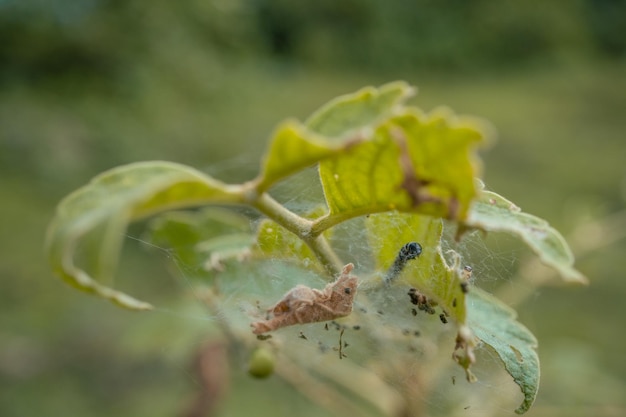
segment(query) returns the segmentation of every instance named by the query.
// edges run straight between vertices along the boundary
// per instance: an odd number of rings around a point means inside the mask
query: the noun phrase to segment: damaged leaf
[[[540,370],[539,365],[539,358],[536,351],[537,341],[535,337],[527,328],[517,321],[515,311],[487,293],[474,287],[468,295],[468,324],[475,335],[494,350],[502,361],[507,371],[512,377],[524,395],[524,400],[515,411],[519,414],[525,413],[532,405],[536,397],[539,385]]]
[[[353,268],[353,264],[347,264],[338,278],[321,290],[315,289],[302,285],[298,285],[292,289],[273,307],[268,310],[270,317],[266,320],[252,323],[253,333],[260,334],[295,324],[301,324],[327,321],[347,316],[352,312],[353,301],[357,291],[358,278],[350,274]]]
[[[484,140],[483,127],[474,120],[455,118],[450,112],[440,111],[426,115],[414,108],[407,108],[377,126],[371,138],[354,144],[348,151],[321,161],[320,166],[320,176],[330,212],[329,216],[345,219],[365,214],[394,210],[417,213],[452,219],[465,219],[471,202],[477,193],[473,177],[479,174],[480,166],[474,154],[477,148]]]
[[[543,263],[556,269],[565,281],[571,283],[586,284],[588,279],[573,267],[574,257],[564,238],[558,231],[550,226],[547,221],[527,213],[522,212],[514,203],[491,191],[482,191],[473,204],[468,217],[464,223],[464,228],[471,227],[489,231],[505,232],[513,234],[521,238],[539,257]]]

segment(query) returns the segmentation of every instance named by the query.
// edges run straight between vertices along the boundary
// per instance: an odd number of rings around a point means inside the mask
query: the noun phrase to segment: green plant
[[[132,310],[150,310],[152,305],[100,283],[112,277],[128,223],[149,217],[146,240],[156,245],[169,247],[183,263],[204,266],[190,279],[199,289],[226,341],[251,352],[251,373],[260,377],[274,371],[315,399],[325,398],[325,404],[347,412],[364,412],[363,404],[383,415],[420,414],[428,388],[437,384],[437,371],[446,368],[450,356],[463,368],[467,380],[473,383],[477,344],[488,345],[497,355],[525,397],[515,412],[524,413],[532,404],[538,389],[539,367],[535,337],[515,319],[514,311],[472,283],[471,267],[462,265],[460,253],[442,250],[444,225],[454,229],[457,242],[472,230],[507,232],[521,238],[548,265],[556,269],[567,283],[585,283],[585,278],[573,268],[573,257],[562,236],[543,220],[520,211],[513,203],[484,188],[478,179],[480,167],[475,151],[485,143],[489,128],[478,120],[456,116],[444,108],[428,114],[405,104],[414,90],[402,81],[336,98],[313,114],[304,124],[291,119],[281,124],[272,137],[257,178],[242,184],[226,184],[187,166],[161,161],[130,164],[105,172],[61,202],[47,235],[47,253],[54,272],[73,286]],[[312,195],[297,214],[268,194],[273,186],[303,171]],[[335,288],[333,278],[352,279],[350,262],[357,265],[358,294],[347,288]],[[248,216],[222,206],[251,206],[263,216]],[[310,324],[259,326],[272,317]],[[410,241],[419,243],[422,251],[401,252]],[[319,183],[307,167],[319,166]],[[177,209],[206,206],[221,206],[184,211]],[[314,199],[320,184],[324,199]],[[312,313],[312,305],[326,313]]]

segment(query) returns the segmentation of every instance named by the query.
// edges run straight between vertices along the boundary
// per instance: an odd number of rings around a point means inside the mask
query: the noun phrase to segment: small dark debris
[[[457,298],[454,298],[452,302],[452,306],[455,307],[457,306]]]
[[[461,282],[460,286],[463,293],[466,294],[469,292],[469,283],[467,282]]]
[[[306,336],[302,333],[304,332],[300,332],[298,337],[305,340],[308,340]]]
[[[268,335],[260,334],[256,336],[258,340],[264,341],[272,338],[272,335]]]
[[[324,328],[327,332],[329,330],[328,325],[328,323],[325,323]]]
[[[439,317],[441,321],[443,324],[447,324],[448,322],[447,317],[446,319],[445,313],[444,315],[443,313],[439,315]]]
[[[415,288],[410,288],[407,294],[409,295],[411,303],[417,306],[419,310],[424,311],[430,314],[435,314],[434,305],[435,307],[436,303],[428,299],[425,295],[421,293]]]
[[[361,326],[359,325],[354,325],[353,328],[353,330],[360,330],[361,328]]]
[[[334,326],[336,330],[342,330],[343,328],[344,327],[335,321],[331,321],[331,323],[330,324]]]
[[[351,288],[347,287],[345,288],[344,289],[344,293],[346,294],[350,294],[351,292]]]
[[[418,306],[419,309],[431,315],[434,315],[436,312],[434,308],[430,305],[429,304],[426,304]]]
[[[411,333],[409,329],[403,329],[402,332],[403,335],[409,335]]]
[[[412,307],[411,312],[413,316],[417,316],[417,311],[414,307],[413,309]]]

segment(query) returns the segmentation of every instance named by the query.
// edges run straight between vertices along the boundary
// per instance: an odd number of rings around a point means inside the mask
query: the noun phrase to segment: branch
[[[340,274],[343,264],[331,247],[325,237],[320,234],[312,234],[312,228],[313,222],[298,215],[292,212],[279,203],[266,193],[262,193],[255,199],[248,202],[254,207],[269,218],[293,233],[301,239],[307,244],[330,275],[333,276]]]

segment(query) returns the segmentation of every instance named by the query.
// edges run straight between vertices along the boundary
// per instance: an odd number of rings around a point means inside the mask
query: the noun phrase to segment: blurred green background
[[[531,281],[508,279],[504,272],[484,277],[486,286],[516,303],[521,319],[539,338],[543,377],[539,397],[529,416],[617,416],[626,414],[626,362],[624,253],[626,246],[626,3],[618,0],[495,1],[425,0],[373,1],[201,0],[179,1],[48,0],[0,0],[0,395],[0,416],[52,415],[129,416],[183,415],[199,384],[192,372],[191,358],[204,341],[203,310],[184,298],[184,285],[167,274],[167,256],[147,253],[130,239],[121,267],[118,285],[165,308],[153,313],[132,314],[70,289],[51,274],[41,253],[45,230],[58,200],[103,170],[132,161],[164,159],[192,165],[231,182],[252,178],[272,127],[288,116],[303,118],[330,98],[366,86],[403,78],[421,89],[415,103],[426,110],[445,103],[457,112],[485,117],[497,128],[499,141],[484,154],[486,186],[507,196],[526,211],[547,219],[567,236],[580,255],[577,267],[591,279],[587,288],[535,288]],[[223,416],[258,414],[263,408],[273,415],[325,415],[276,378],[262,386],[245,375],[245,365],[232,363],[233,381],[217,412]],[[516,272],[519,247],[502,242],[490,256],[509,273]]]

